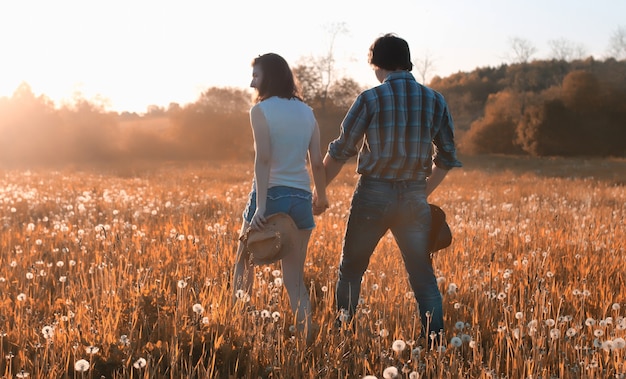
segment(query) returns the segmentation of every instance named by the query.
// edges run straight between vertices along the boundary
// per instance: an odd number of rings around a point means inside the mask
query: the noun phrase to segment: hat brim
[[[291,251],[293,250],[295,245],[294,241],[295,235],[298,229],[293,220],[287,213],[277,213],[266,217],[266,222],[262,230],[258,230],[248,229],[242,238],[246,248],[249,253],[251,262],[256,265],[264,265],[273,263],[278,261]]]
[[[429,237],[429,252],[432,253],[445,248],[451,245],[452,237],[451,231],[446,219],[445,213],[439,206],[429,203],[431,212],[431,229]]]

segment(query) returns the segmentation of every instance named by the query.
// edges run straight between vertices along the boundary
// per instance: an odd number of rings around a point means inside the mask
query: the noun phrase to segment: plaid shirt
[[[454,139],[453,121],[444,98],[441,94],[418,83],[409,71],[397,71],[389,74],[380,85],[362,92],[356,99],[342,122],[339,137],[329,144],[328,154],[336,160],[344,162],[358,153],[358,165],[357,172],[365,176],[387,180],[402,180],[423,179],[431,174],[433,161],[437,167],[448,170],[454,167],[462,167],[461,162],[457,160]]]

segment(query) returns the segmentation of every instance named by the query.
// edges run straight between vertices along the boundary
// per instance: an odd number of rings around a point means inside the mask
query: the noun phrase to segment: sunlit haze
[[[344,23],[347,32],[337,35],[333,48],[338,75],[350,77],[366,85],[375,85],[375,78],[367,63],[367,50],[372,41],[383,33],[394,32],[409,41],[414,61],[428,55],[435,63],[430,75],[446,76],[459,71],[471,71],[477,67],[496,66],[509,61],[512,37],[530,41],[537,49],[535,60],[550,57],[549,40],[563,39],[579,44],[588,55],[600,60],[606,56],[611,35],[620,27],[626,26],[626,0],[560,0],[498,1],[478,0],[432,1],[400,0],[389,2],[363,0],[353,1],[320,0],[303,2],[277,0],[255,1],[145,1],[38,0],[34,1],[3,1],[0,5],[0,96],[10,96],[22,82],[28,83],[36,95],[44,94],[57,104],[71,100],[75,95],[105,103],[108,110],[144,112],[149,105],[167,106],[172,102],[183,104],[194,102],[202,91],[212,86],[247,87],[250,79],[250,61],[259,54],[273,52],[281,54],[294,66],[302,58],[324,55],[330,48],[329,25]]]

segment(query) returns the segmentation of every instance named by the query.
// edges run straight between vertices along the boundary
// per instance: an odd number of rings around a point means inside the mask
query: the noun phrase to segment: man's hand
[[[316,188],[315,190],[314,188],[313,195],[313,214],[316,215],[320,215],[325,212],[325,210],[329,208],[329,203],[327,198],[324,193],[322,196],[318,195]]]

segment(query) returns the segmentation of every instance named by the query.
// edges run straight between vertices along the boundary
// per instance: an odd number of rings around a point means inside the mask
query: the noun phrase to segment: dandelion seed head
[[[421,347],[416,347],[411,350],[411,356],[414,358],[418,358],[420,355],[422,350]]]
[[[86,360],[85,359],[81,359],[77,361],[76,360],[74,367],[76,372],[84,372],[88,371],[90,367],[90,363]]]
[[[283,285],[283,281],[282,277],[276,277],[273,282],[275,287],[281,287]]]
[[[448,294],[456,294],[457,290],[458,290],[458,286],[454,283],[450,283],[448,286],[448,291],[447,289]]]
[[[600,329],[595,329],[593,333],[595,337],[600,337],[604,335],[604,331]]]
[[[626,342],[623,337],[618,337],[613,340],[613,345],[614,349],[624,349],[626,346]]]
[[[613,342],[614,341],[608,340],[607,341],[603,341],[601,345],[601,348],[606,351],[610,351],[614,349]]]
[[[95,346],[89,346],[85,348],[86,353],[91,355],[99,352],[99,348]]]
[[[511,330],[511,332],[514,338],[519,340],[521,337],[521,332],[519,328],[515,328]]]
[[[133,367],[137,369],[142,369],[146,367],[147,363],[146,359],[142,357],[140,357],[133,363]]]
[[[177,282],[177,287],[181,289],[185,288],[187,286],[187,282],[183,279],[182,279]]]
[[[393,379],[398,378],[399,372],[399,370],[394,366],[389,366],[383,370],[383,378],[388,379]]]
[[[523,312],[516,312],[515,317],[517,320],[521,320],[525,317],[524,316]]]
[[[388,330],[383,328],[379,332],[379,336],[385,338],[389,335],[389,331]]]
[[[26,275],[26,279],[31,280],[35,277],[34,276],[33,273],[29,272],[27,272]]]
[[[615,312],[616,311],[620,310],[621,307],[619,303],[616,303],[612,304],[612,308]]]
[[[550,330],[550,336],[552,340],[556,340],[560,338],[561,334],[561,333],[560,329],[556,328],[554,328]]]
[[[594,326],[596,323],[595,319],[594,319],[590,317],[585,320],[585,325],[588,326]]]
[[[275,322],[279,321],[279,320],[281,316],[280,312],[276,311],[275,310],[272,314],[272,318]]]
[[[551,327],[553,327],[556,323],[554,319],[550,318],[549,318],[544,321],[546,326]]]
[[[462,346],[462,339],[457,336],[455,336],[451,338],[450,342],[452,346],[457,348]]]
[[[392,345],[392,350],[393,350],[397,353],[399,353],[405,350],[406,346],[406,342],[402,340],[398,339],[399,340],[395,340]]]
[[[193,312],[200,315],[200,314],[204,313],[204,308],[201,304],[197,303],[192,306],[192,308]]]
[[[53,337],[54,335],[54,327],[52,326],[46,325],[48,326],[44,326],[41,331],[43,336],[45,339],[49,339]]]
[[[272,274],[272,276],[276,278],[281,276],[282,274],[282,272],[280,270],[276,269],[277,270],[273,270],[271,274]]]
[[[574,337],[577,333],[576,329],[572,327],[570,327],[566,332],[566,336],[572,338],[570,337]]]

